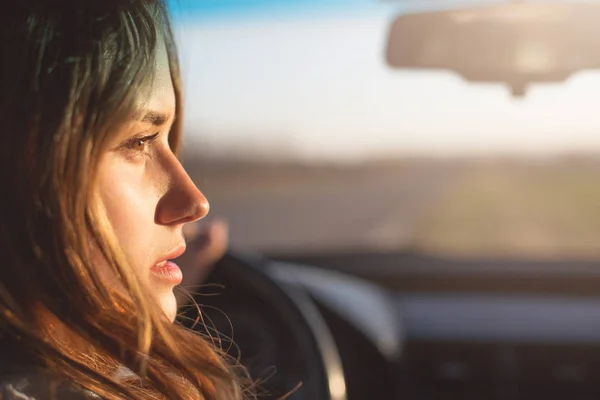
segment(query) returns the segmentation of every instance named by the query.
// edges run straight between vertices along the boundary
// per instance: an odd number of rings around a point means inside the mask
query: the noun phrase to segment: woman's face
[[[159,48],[155,70],[155,78],[148,97],[141,99],[141,115],[133,117],[116,132],[107,152],[103,155],[99,168],[99,185],[101,197],[122,249],[141,280],[155,294],[162,309],[171,320],[175,319],[177,309],[173,288],[181,282],[182,276],[178,267],[169,261],[179,256],[186,249],[182,229],[185,224],[200,219],[208,213],[209,206],[207,200],[191,180],[169,146],[168,136],[175,112],[175,98],[166,51],[164,45]]]

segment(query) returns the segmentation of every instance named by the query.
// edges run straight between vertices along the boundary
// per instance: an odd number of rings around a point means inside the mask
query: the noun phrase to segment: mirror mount
[[[516,83],[518,82],[512,82],[509,87],[510,87],[511,93],[513,97],[518,97],[520,98],[525,97],[528,87],[526,83],[522,82]]]

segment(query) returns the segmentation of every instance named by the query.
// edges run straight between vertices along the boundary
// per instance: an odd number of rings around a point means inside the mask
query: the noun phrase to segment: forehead
[[[162,113],[172,115],[174,114],[176,105],[175,94],[170,70],[168,54],[164,42],[160,40],[157,47],[156,57],[153,70],[153,80],[151,80],[149,89],[143,97],[139,99],[138,109],[143,110],[153,110]]]

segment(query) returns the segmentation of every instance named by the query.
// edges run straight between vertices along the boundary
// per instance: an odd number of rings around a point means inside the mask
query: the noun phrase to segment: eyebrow
[[[156,111],[147,111],[141,119],[141,122],[148,123],[149,123],[155,126],[161,126],[171,119],[171,115],[169,114]]]

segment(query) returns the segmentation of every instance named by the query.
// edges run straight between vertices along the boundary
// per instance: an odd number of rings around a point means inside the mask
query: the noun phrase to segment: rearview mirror
[[[396,19],[391,28],[387,49],[387,60],[389,65],[395,68],[414,69],[442,69],[454,71],[470,82],[497,82],[509,85],[514,95],[523,96],[529,84],[537,82],[562,82],[577,71],[600,68],[600,5],[589,3],[510,3],[501,5],[458,10],[403,15]]]

